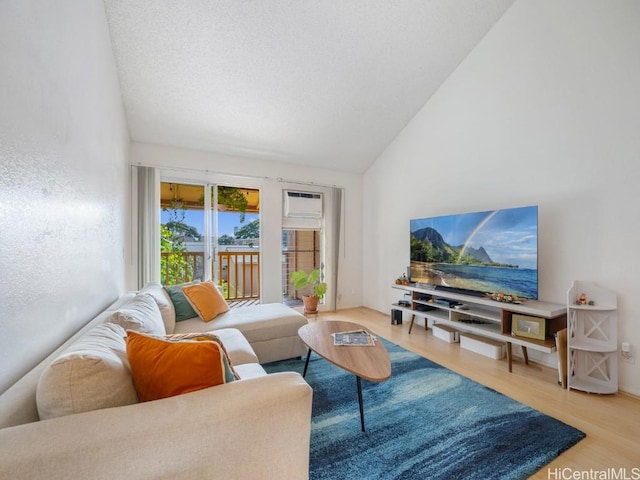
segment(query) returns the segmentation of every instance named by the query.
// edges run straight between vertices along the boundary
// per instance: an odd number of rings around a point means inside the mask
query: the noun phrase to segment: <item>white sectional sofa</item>
[[[158,283],[150,283],[139,293],[147,293],[153,296],[160,307],[167,333],[190,333],[232,328],[240,330],[251,345],[261,364],[306,355],[307,350],[297,333],[299,328],[307,323],[306,317],[299,312],[280,303],[272,303],[232,309],[219,315],[209,322],[203,322],[198,316],[182,321],[175,321],[175,312],[170,299],[163,288]]]
[[[0,478],[25,479],[201,478],[214,479],[303,479],[308,477],[310,422],[312,390],[300,375],[293,372],[266,374],[260,363],[302,355],[306,351],[297,336],[297,329],[307,321],[304,316],[282,305],[263,305],[230,311],[208,323],[193,319],[176,323],[171,312],[171,303],[159,285],[149,285],[139,293],[144,299],[155,298],[166,330],[170,333],[198,332],[214,330],[226,348],[239,380],[172,397],[140,403],[131,390],[123,329],[132,325],[105,325],[141,298],[133,293],[124,295],[13,386],[0,396]],[[102,363],[124,375],[124,392],[102,402],[114,389],[102,372],[94,374],[94,361]],[[80,361],[88,374],[72,373],[80,377],[69,395],[64,379],[72,377],[66,361]],[[78,396],[90,391],[103,392],[81,400]],[[106,331],[109,339],[96,341]],[[106,345],[106,355],[98,352]],[[141,331],[150,326],[142,322]]]

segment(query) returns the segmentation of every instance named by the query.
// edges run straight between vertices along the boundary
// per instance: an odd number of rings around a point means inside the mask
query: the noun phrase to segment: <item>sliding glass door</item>
[[[197,280],[203,281],[211,279],[222,288],[227,299],[239,301],[258,301],[260,297],[260,193],[258,189],[232,185],[196,184],[162,181],[161,186],[160,202],[161,216],[161,280],[163,284],[170,285]]]
[[[260,300],[260,191],[256,189],[224,185],[216,185],[211,188],[213,210],[214,214],[211,218],[212,243],[213,259],[213,277],[217,284],[221,285],[228,300],[254,302]]]
[[[298,291],[294,290],[290,280],[291,273],[298,270],[303,270],[308,273],[312,270],[316,269],[320,270],[321,277],[324,281],[324,271],[323,264],[321,260],[321,247],[320,243],[321,231],[309,229],[283,229],[282,234],[282,255],[283,303],[289,306],[302,306],[302,296],[310,292]]]
[[[206,243],[205,220],[206,214],[204,202],[205,194],[205,186],[180,183],[161,182],[160,195],[160,218],[161,264],[160,269],[162,285],[173,285],[207,278],[206,273]]]

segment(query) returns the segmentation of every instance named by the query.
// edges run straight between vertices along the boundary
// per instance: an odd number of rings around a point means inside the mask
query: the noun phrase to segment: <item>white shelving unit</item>
[[[392,307],[412,315],[409,333],[413,327],[415,317],[423,317],[426,329],[429,323],[444,324],[457,330],[506,343],[509,372],[511,371],[512,357],[511,353],[512,345],[522,347],[526,362],[528,362],[527,347],[547,354],[556,351],[556,344],[552,334],[566,327],[566,305],[529,300],[521,304],[510,304],[497,302],[486,297],[478,297],[411,285],[393,285],[394,288],[407,292],[410,296],[409,307],[393,303]],[[512,314],[522,314],[546,318],[548,337],[543,340],[520,337],[511,335]],[[450,308],[447,301],[455,301],[461,303],[461,308]],[[442,304],[437,300],[445,300]]]
[[[574,281],[567,295],[567,322],[568,388],[592,393],[607,394],[616,393],[618,389],[617,326],[617,300],[615,292],[600,287],[591,282]],[[578,300],[584,293],[586,301],[594,304],[580,304]]]

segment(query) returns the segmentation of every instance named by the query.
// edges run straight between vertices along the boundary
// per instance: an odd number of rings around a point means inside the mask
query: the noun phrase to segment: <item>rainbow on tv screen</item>
[[[538,206],[514,208],[410,220],[410,241],[411,281],[432,285],[438,288],[459,290],[463,293],[484,294],[503,293],[529,299],[538,299]]]

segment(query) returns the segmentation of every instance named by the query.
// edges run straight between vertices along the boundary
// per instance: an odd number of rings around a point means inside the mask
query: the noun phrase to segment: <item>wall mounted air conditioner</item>
[[[322,218],[322,195],[317,193],[303,192],[284,190],[284,216],[288,218],[303,218],[318,219]]]

